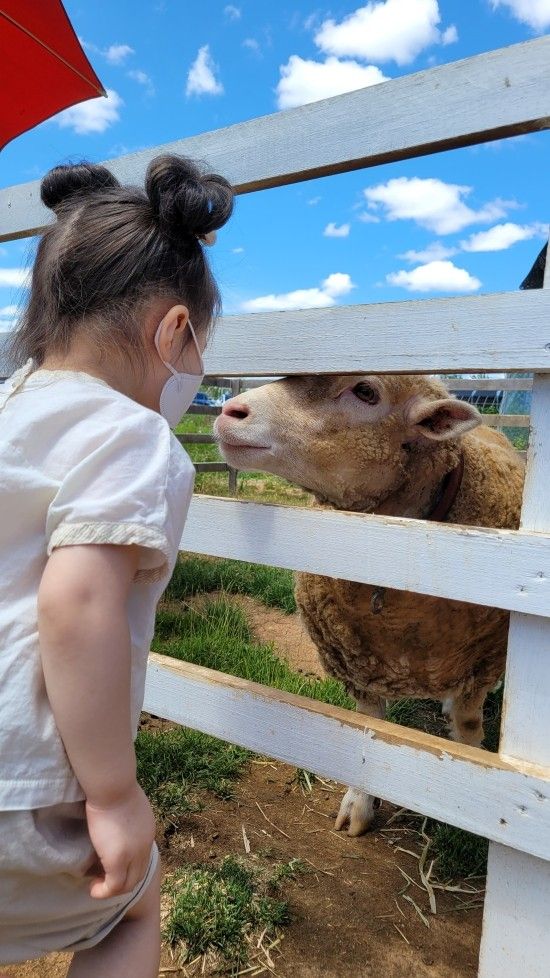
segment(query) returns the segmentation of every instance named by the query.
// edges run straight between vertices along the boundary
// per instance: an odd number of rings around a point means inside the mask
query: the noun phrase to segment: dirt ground
[[[289,615],[277,608],[270,608],[251,597],[243,595],[233,595],[230,599],[245,612],[255,638],[262,643],[272,643],[276,646],[277,654],[295,670],[308,675],[325,676],[320,660],[317,649],[309,637],[298,614]]]
[[[338,785],[314,781],[310,791],[298,783],[294,768],[266,760],[255,760],[235,787],[235,798],[229,802],[205,796],[203,812],[179,817],[177,828],[159,837],[163,866],[167,871],[187,861],[198,862],[217,859],[229,853],[244,855],[243,826],[253,856],[275,862],[299,859],[307,869],[285,885],[293,922],[285,928],[279,945],[272,951],[273,965],[264,971],[285,978],[375,978],[475,978],[481,925],[481,894],[435,891],[437,913],[431,913],[429,897],[419,875],[418,855],[422,847],[419,819],[396,815],[395,809],[384,803],[378,813],[373,831],[357,840],[332,830],[342,791]],[[245,610],[258,640],[275,642],[281,654],[296,668],[309,673],[320,673],[316,652],[296,618],[259,604],[250,598],[239,597],[234,600]],[[69,958],[61,954],[6,970],[13,978],[65,978]],[[166,950],[160,974],[184,978],[189,972],[176,968]]]

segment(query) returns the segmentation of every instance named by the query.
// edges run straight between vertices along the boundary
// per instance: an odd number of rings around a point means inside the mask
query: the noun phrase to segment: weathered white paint
[[[479,378],[443,377],[442,381],[449,391],[489,391],[532,390],[532,379],[528,377],[513,378],[497,376],[490,378],[485,377]],[[256,388],[261,385],[282,378],[270,375],[257,379],[240,377],[243,390]],[[207,376],[204,382],[217,386],[229,386],[231,379],[217,376]]]
[[[550,864],[516,853],[500,845],[491,844],[490,851],[480,962],[479,978],[547,978],[549,971],[550,899]],[[515,614],[511,616],[500,749],[502,758],[526,759],[535,764],[548,765],[550,757],[550,620]],[[531,414],[531,432],[521,524],[523,529],[544,533],[550,529],[550,380],[547,376],[534,376]],[[550,261],[547,260],[543,292],[550,295]]]
[[[286,507],[201,496],[193,499],[181,546],[183,550],[298,570],[480,604],[550,616],[550,534],[530,534],[513,531],[484,529],[318,509]]]
[[[522,370],[550,371],[550,296],[543,290],[440,299],[416,300],[226,317],[219,325],[205,359],[207,374],[286,375],[306,373],[429,373]]]
[[[118,158],[107,163],[122,181],[142,184],[145,168],[152,158],[162,152],[174,152],[202,160],[229,179],[239,192],[246,192],[491,140],[546,128],[550,119],[550,38],[543,38],[497,50],[340,96]],[[35,182],[0,192],[0,240],[32,234],[44,226],[51,216],[39,203],[39,183]]]
[[[550,970],[548,951],[550,930],[550,863],[492,842],[489,849],[488,875],[482,940],[478,978],[548,978]]]
[[[151,655],[147,675],[145,707],[149,712],[358,788],[385,799],[550,860],[550,771],[520,762],[509,762],[483,751],[301,697],[162,656]]]

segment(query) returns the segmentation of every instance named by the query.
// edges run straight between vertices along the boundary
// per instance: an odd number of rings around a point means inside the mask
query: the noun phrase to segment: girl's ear
[[[468,431],[482,424],[482,417],[476,408],[472,405],[454,398],[439,399],[435,401],[419,397],[410,404],[406,411],[405,422],[412,430],[413,439],[426,439],[432,441],[444,441],[459,437]]]
[[[155,343],[158,352],[163,362],[172,363],[177,360],[181,353],[185,328],[189,320],[189,312],[186,306],[179,304],[171,307],[164,315],[155,333],[156,339]]]

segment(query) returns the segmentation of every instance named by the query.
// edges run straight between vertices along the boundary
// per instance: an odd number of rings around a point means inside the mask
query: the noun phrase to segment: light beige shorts
[[[78,951],[97,945],[119,922],[134,903],[143,895],[155,872],[158,862],[158,849],[153,845],[150,863],[145,877],[131,893],[103,900],[94,899],[89,895],[90,871],[97,860],[87,830],[83,801],[28,811],[0,812],[0,964],[18,963],[42,956],[52,951]]]

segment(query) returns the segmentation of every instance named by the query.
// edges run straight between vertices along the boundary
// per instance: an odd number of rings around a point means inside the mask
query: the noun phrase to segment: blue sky
[[[66,0],[67,11],[101,80],[112,96],[71,110],[18,138],[1,152],[0,169],[2,187],[38,178],[53,164],[85,158],[96,161],[229,125],[308,101],[533,38],[550,30],[550,0],[376,0],[362,5],[352,0],[273,2],[266,0],[186,0],[120,0],[116,2]],[[221,232],[211,255],[228,312],[324,306],[352,302],[371,302],[516,289],[543,244],[547,217],[548,133],[541,133],[239,197],[231,224]],[[22,272],[32,258],[32,242],[0,244],[0,331],[13,325]]]

